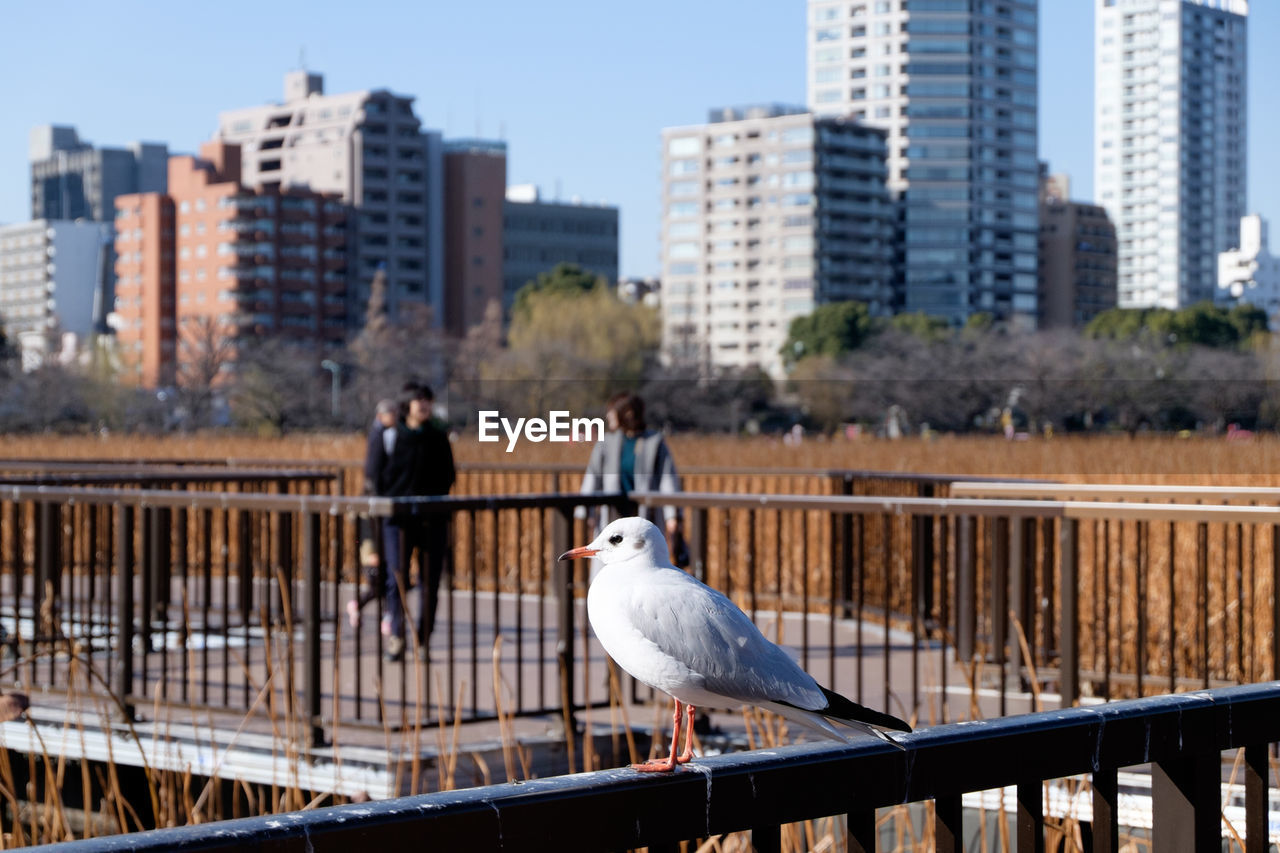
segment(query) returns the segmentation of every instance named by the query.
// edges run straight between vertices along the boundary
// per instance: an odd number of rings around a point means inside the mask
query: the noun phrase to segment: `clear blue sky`
[[[450,136],[502,137],[509,143],[509,182],[540,184],[546,194],[608,202],[621,208],[621,271],[625,276],[657,273],[659,137],[661,127],[703,122],[709,107],[762,101],[805,102],[805,0],[652,0],[646,3],[613,3],[596,0],[444,2],[231,1],[206,7],[125,0],[110,3],[50,1],[8,4],[0,47],[0,77],[5,83],[0,151],[0,223],[29,218],[27,138],[31,126],[46,123],[72,124],[95,145],[120,145],[135,139],[166,141],[175,152],[192,152],[213,133],[218,111],[280,100],[283,73],[298,66],[301,48],[308,68],[324,73],[327,92],[380,87],[415,96],[419,118]],[[1041,0],[1040,152],[1054,170],[1072,174],[1074,197],[1092,198],[1092,0]],[[1249,209],[1266,215],[1280,234],[1280,180],[1273,141],[1280,137],[1280,1],[1254,0],[1250,22]]]

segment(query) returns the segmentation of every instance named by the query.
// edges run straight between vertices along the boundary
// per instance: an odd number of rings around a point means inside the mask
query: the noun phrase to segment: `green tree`
[[[1130,309],[1113,309],[1100,313],[1084,329],[1085,337],[1094,339],[1137,342],[1155,346],[1173,346],[1183,348],[1196,345],[1217,348],[1236,348],[1250,342],[1255,334],[1267,330],[1266,313],[1247,304],[1228,309],[1203,301],[1179,310],[1160,308]]]
[[[923,341],[932,342],[942,340],[948,336],[951,326],[945,318],[926,314],[921,312],[895,314],[889,321],[889,328],[915,337]]]
[[[585,411],[597,409],[615,388],[637,387],[656,358],[660,337],[660,318],[650,306],[624,304],[609,287],[599,285],[586,291],[555,286],[528,293],[520,311],[513,313],[506,352],[482,365],[481,376],[491,397],[502,401],[514,412],[530,416],[552,408]]]
[[[528,282],[517,291],[513,301],[512,314],[514,318],[529,311],[530,301],[534,296],[557,294],[568,296],[582,296],[599,287],[607,288],[607,282],[602,278],[576,264],[568,263],[559,263],[552,270],[538,274],[536,279]]]
[[[1251,342],[1256,334],[1264,334],[1269,331],[1268,318],[1265,310],[1250,303],[1238,303],[1229,310],[1228,315],[1229,320],[1237,329],[1239,337],[1242,342]]]
[[[875,331],[875,325],[866,304],[853,300],[820,305],[810,314],[791,320],[788,337],[780,352],[788,368],[801,359],[819,356],[835,359],[861,346]]]

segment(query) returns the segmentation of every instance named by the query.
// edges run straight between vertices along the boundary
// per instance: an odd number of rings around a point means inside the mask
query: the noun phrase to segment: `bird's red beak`
[[[569,550],[558,557],[558,561],[572,560],[581,558],[594,556],[600,550],[591,548],[587,546],[583,546]]]

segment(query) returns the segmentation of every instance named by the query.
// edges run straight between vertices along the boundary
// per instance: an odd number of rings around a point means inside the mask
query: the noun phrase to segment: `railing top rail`
[[[0,471],[33,471],[136,470],[139,465],[161,469],[180,467],[219,466],[257,469],[263,467],[312,468],[323,466],[328,468],[359,469],[363,463],[357,460],[318,460],[314,459],[228,457],[201,459],[118,459],[94,458],[63,460],[0,459]],[[951,483],[958,480],[969,482],[1042,482],[1023,478],[993,477],[838,468],[696,466],[680,466],[680,473],[690,475],[795,476],[842,477],[848,479],[874,479],[910,482]],[[459,471],[482,471],[540,473],[582,473],[583,463],[500,463],[469,461],[457,461],[456,466]]]
[[[758,509],[845,512],[856,514],[875,514],[1046,517],[1085,519],[1104,518],[1149,521],[1280,523],[1280,507],[1070,501],[872,496],[819,496],[690,492],[672,493],[633,491],[628,495],[632,500],[645,507],[670,506],[713,509]]]
[[[951,483],[952,497],[967,497],[1077,500],[1104,498],[1161,499],[1164,503],[1189,500],[1218,501],[1240,500],[1245,501],[1280,501],[1280,488],[1274,487],[1201,486],[1187,485],[1072,484],[1040,484],[1025,482],[1005,482],[995,483],[967,480]]]
[[[848,812],[852,806],[864,810],[1010,785],[1222,751],[1280,738],[1280,681],[1204,692],[1160,696],[1064,710],[931,727],[901,737],[902,751],[873,738],[861,738],[848,745],[801,745],[700,759],[679,773],[658,775],[613,770],[313,810],[282,816],[257,817],[70,843],[53,848],[68,851],[155,851],[194,848],[204,849],[341,850],[354,844],[417,845],[427,836],[441,849],[616,849],[658,844]]]
[[[218,469],[206,469],[186,468],[178,470],[172,469],[131,468],[113,472],[99,470],[61,473],[49,472],[18,475],[11,473],[0,473],[0,485],[84,485],[182,483],[255,483],[289,481],[333,481],[338,475],[332,470],[259,469],[248,470],[224,468]]]
[[[65,503],[120,504],[141,507],[202,508],[312,513],[336,515],[361,514],[382,517],[393,515],[399,508],[418,507],[425,513],[485,510],[545,508],[567,510],[580,506],[619,505],[629,502],[623,493],[601,493],[586,495],[560,493],[481,496],[439,496],[403,498],[272,494],[252,494],[177,490],[72,488],[63,486],[20,486],[0,484],[0,500]]]

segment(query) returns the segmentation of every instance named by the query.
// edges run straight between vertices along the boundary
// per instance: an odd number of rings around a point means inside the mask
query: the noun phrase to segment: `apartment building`
[[[619,234],[619,212],[617,206],[584,203],[578,199],[545,201],[535,185],[515,185],[507,189],[503,210],[503,316],[508,316],[517,291],[526,284],[561,263],[575,264],[603,279],[612,286],[618,280]]]
[[[1095,0],[1095,135],[1094,168],[1097,198],[1115,223],[1119,241],[1119,307],[1182,307],[1213,297],[1218,283],[1218,255],[1236,245],[1238,225],[1246,209],[1247,59],[1247,0]]]
[[[327,349],[341,345],[347,333],[346,295],[348,210],[339,197],[302,189],[250,188],[242,184],[240,146],[213,141],[201,147],[200,157],[171,157],[168,177],[169,193],[123,196],[117,200],[116,245],[119,284],[113,319],[127,380],[149,387],[177,382],[215,346],[223,349],[222,370],[234,370],[235,349],[243,340],[274,336],[315,350],[317,363]]]
[[[662,250],[663,353],[670,360],[714,368],[760,368],[777,377],[784,373],[780,352],[792,319],[808,314],[821,302],[852,300],[866,301],[873,313],[887,314],[893,305],[892,274],[893,207],[886,189],[885,132],[848,119],[817,117],[802,107],[771,104],[712,110],[706,124],[663,129]]]
[[[168,151],[165,144],[134,142],[122,148],[97,147],[79,137],[77,130],[72,126],[42,125],[32,129],[29,135],[31,214],[33,220],[88,220],[110,223],[114,220],[114,200],[118,195],[142,192],[163,192],[166,187]],[[106,317],[114,296],[114,258],[106,257],[104,264],[106,272],[92,301],[94,309],[93,324],[98,331],[106,330]]]
[[[41,219],[0,227],[0,324],[7,342],[20,348],[24,369],[33,369],[64,345],[63,336],[73,335],[76,346],[94,332],[93,313],[104,266],[103,254],[110,245],[111,225],[83,220],[73,222]]]
[[[358,212],[352,254],[348,315],[357,325],[362,319],[373,275],[382,266],[386,271],[388,310],[393,317],[413,308],[429,307],[437,324],[443,323],[445,278],[443,144],[440,133],[423,129],[413,109],[414,98],[379,89],[326,95],[321,74],[295,70],[285,75],[284,101],[220,113],[217,139],[240,145],[243,153],[242,180],[246,187],[269,191],[297,188],[337,196]]]
[[[1069,180],[1062,176],[1045,175],[1042,180],[1040,215],[1038,323],[1039,328],[1080,328],[1101,312],[1117,306],[1117,262],[1115,229],[1104,209],[1097,205],[1069,200]]]
[[[447,140],[444,149],[445,200],[445,328],[452,335],[461,336],[483,320],[490,305],[502,306],[504,299],[503,259],[504,241],[504,200],[507,176],[507,150],[504,142],[474,139]]]

